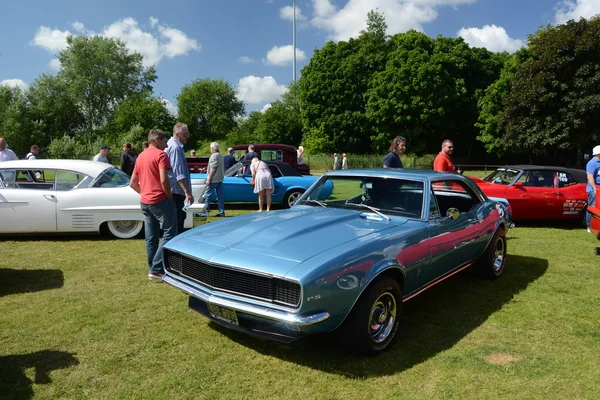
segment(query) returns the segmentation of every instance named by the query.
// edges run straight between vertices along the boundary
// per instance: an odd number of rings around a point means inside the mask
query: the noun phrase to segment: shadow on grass
[[[26,270],[0,269],[0,297],[12,294],[36,292],[46,290],[61,288],[65,282],[62,270]]]
[[[503,276],[497,281],[488,281],[475,278],[468,271],[458,274],[405,303],[399,331],[396,343],[386,352],[375,358],[357,357],[349,354],[339,337],[333,334],[324,334],[312,336],[288,345],[260,339],[224,328],[212,321],[210,326],[238,343],[266,355],[282,359],[326,372],[356,378],[391,375],[408,369],[450,348],[472,331],[478,328],[494,313],[498,311],[529,285],[544,274],[548,267],[548,261],[543,259],[509,255]]]
[[[512,229],[525,228],[553,228],[567,230],[582,230],[587,229],[576,220],[514,220],[515,226],[516,227]]]
[[[20,400],[29,399],[34,396],[33,388],[33,384],[48,384],[52,382],[49,373],[54,370],[67,368],[80,364],[74,354],[60,351],[45,350],[33,353],[5,356],[0,356],[0,397],[3,399],[16,399]],[[34,367],[34,381],[27,377],[26,370]]]

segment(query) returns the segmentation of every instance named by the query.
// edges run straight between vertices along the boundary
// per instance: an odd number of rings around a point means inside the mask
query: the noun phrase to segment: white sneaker
[[[590,228],[588,226],[587,231],[587,233],[592,233]]]
[[[209,212],[205,211],[206,212],[197,213],[193,214],[196,216],[201,217],[207,217],[209,216]]]

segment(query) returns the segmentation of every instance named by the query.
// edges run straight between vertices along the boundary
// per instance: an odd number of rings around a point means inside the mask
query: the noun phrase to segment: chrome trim
[[[323,312],[307,316],[301,316],[294,314],[280,311],[265,307],[251,305],[225,299],[212,295],[191,287],[178,280],[173,278],[166,273],[163,277],[164,282],[173,286],[192,296],[193,296],[205,302],[214,304],[238,311],[273,320],[302,326],[311,325],[322,322],[330,317],[329,312]]]

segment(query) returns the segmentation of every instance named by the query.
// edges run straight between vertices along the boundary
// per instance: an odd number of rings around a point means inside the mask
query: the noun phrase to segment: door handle
[[[55,196],[53,195],[44,195],[44,197],[50,200],[54,200],[55,198]]]
[[[474,219],[468,219],[467,221],[467,225],[473,225],[479,223],[479,220],[476,218],[472,218]]]

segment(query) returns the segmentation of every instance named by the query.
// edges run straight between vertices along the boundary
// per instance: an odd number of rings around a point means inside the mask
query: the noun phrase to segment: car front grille
[[[299,283],[237,270],[224,266],[211,264],[188,257],[182,254],[165,249],[164,254],[165,267],[169,273],[181,276],[211,288],[230,292],[242,296],[255,298],[277,304],[295,307],[299,306],[300,302],[301,289]]]

